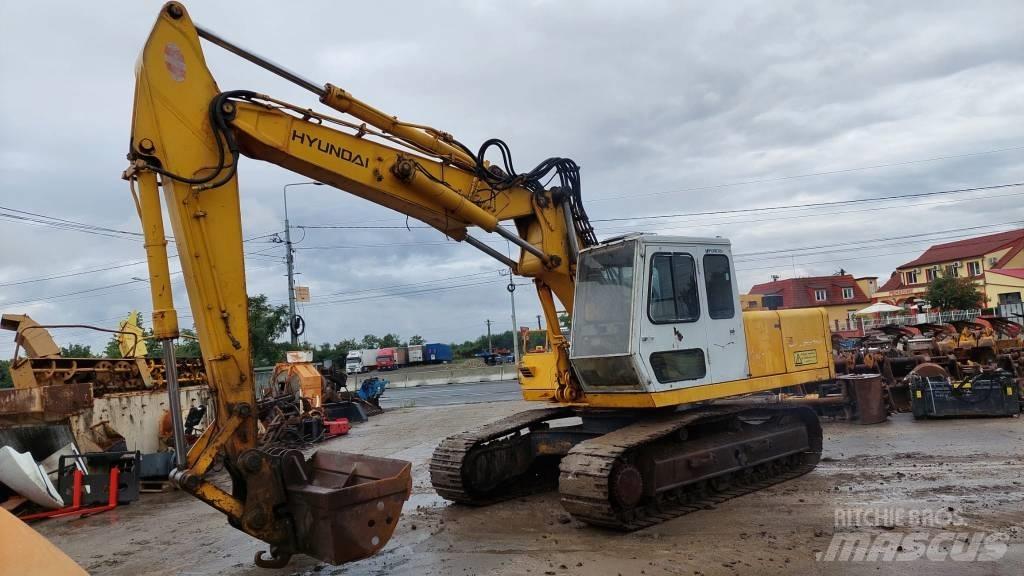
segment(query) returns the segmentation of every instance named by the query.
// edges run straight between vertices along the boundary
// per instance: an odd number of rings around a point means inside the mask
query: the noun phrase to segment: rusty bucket
[[[362,559],[373,555],[389,541],[397,524],[404,503],[411,494],[411,464],[405,461],[330,451],[317,451],[300,470],[293,468],[286,474],[286,487],[298,551],[328,563],[335,565]]]

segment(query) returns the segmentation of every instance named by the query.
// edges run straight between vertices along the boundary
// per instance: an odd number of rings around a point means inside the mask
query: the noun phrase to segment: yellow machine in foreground
[[[488,139],[476,153],[443,131],[401,121],[358,100],[337,86],[317,84],[255,55],[194,24],[180,3],[165,4],[139,61],[127,178],[137,189],[150,269],[155,336],[168,342],[179,333],[170,287],[159,187],[163,189],[210,383],[217,393],[217,420],[174,472],[182,487],[226,513],[234,525],[269,543],[276,563],[299,551],[333,562],[358,558],[381,547],[391,532],[372,533],[365,526],[394,526],[409,472],[365,484],[395,511],[380,515],[372,505],[344,516],[308,513],[311,485],[347,488],[319,482],[321,477],[347,477],[341,470],[325,470],[323,454],[302,465],[295,456],[254,450],[253,388],[247,336],[245,288],[237,171],[241,155],[269,162],[420,220],[450,238],[473,246],[534,281],[548,326],[549,350],[525,354],[519,367],[523,397],[547,405],[444,440],[430,462],[431,479],[439,494],[458,503],[484,504],[558,485],[564,507],[583,522],[627,530],[650,525],[700,507],[702,500],[720,501],[805,472],[815,465],[822,445],[817,417],[808,409],[702,402],[833,378],[828,322],[822,311],[740,313],[730,245],[726,240],[638,235],[598,242],[582,205],[578,165],[566,158],[549,158],[527,173],[516,173],[506,144]],[[316,94],[321,103],[349,117],[332,117],[249,90],[220,91],[205,64],[200,36]],[[348,530],[364,546],[356,555],[326,554],[341,538],[312,522],[329,519],[334,530]],[[204,476],[216,453],[224,452],[235,489],[228,494]],[[522,248],[518,261],[511,260],[470,234],[470,227],[498,235]],[[347,478],[357,477],[371,459],[349,455]],[[567,339],[558,328],[559,305],[572,316],[572,335]],[[484,161],[488,151],[496,152],[500,166]]]

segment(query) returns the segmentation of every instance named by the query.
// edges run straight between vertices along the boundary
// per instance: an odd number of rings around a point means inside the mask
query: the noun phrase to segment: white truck
[[[376,368],[377,349],[365,349],[363,350],[350,350],[346,357],[346,372],[349,374],[364,373]]]

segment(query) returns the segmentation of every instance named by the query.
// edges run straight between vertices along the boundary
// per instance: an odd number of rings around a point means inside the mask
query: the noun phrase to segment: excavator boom
[[[124,174],[131,184],[143,226],[153,304],[153,336],[162,342],[167,366],[174,366],[172,340],[178,336],[178,317],[173,303],[161,193],[176,245],[215,408],[215,421],[186,453],[175,373],[169,369],[167,376],[178,464],[171,477],[179,486],[224,513],[232,525],[270,544],[270,556],[257,555],[257,565],[282,566],[294,553],[304,553],[335,565],[372,555],[388,542],[412,486],[409,462],[322,451],[307,459],[299,451],[257,447],[256,402],[251,362],[238,183],[235,176],[238,154],[233,132],[223,123],[234,114],[235,101],[222,97],[205,64],[196,29],[181,4],[169,3],[163,7],[138,62],[130,157],[132,164]],[[230,491],[210,481],[206,475],[216,457],[222,456],[233,483]]]

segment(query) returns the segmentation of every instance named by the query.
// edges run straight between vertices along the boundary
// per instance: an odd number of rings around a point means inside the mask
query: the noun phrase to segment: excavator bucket
[[[293,522],[297,549],[305,554],[334,565],[359,560],[373,555],[389,541],[396,526],[403,505],[411,493],[411,464],[405,461],[323,450],[317,452],[301,466],[289,466],[285,475],[285,486],[288,493],[288,504]]]

